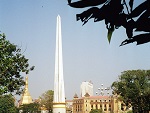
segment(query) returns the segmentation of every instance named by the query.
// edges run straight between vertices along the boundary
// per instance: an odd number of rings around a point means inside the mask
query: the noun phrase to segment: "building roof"
[[[91,96],[87,93],[83,96],[88,97],[89,97]]]
[[[66,100],[66,102],[73,102],[73,100]]]
[[[74,98],[78,98],[78,96],[75,92]]]
[[[103,99],[101,98],[105,99],[110,98],[109,96],[91,96],[88,98],[93,99]]]
[[[93,99],[107,99],[111,97],[109,96],[91,96],[87,97],[82,97],[78,99],[86,99],[84,98]]]

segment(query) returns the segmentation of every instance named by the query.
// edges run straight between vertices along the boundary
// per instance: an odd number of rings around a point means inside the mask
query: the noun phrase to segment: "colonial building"
[[[90,96],[87,92],[84,97],[78,98],[77,94],[75,94],[73,101],[73,113],[88,113],[93,109],[100,109],[105,113],[124,113],[125,109],[125,106],[121,103],[123,102],[118,101],[116,96]]]

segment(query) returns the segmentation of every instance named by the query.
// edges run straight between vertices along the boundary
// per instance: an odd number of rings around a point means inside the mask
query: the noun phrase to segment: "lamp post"
[[[109,95],[109,92],[110,88],[108,87],[104,88],[104,85],[102,83],[100,88],[98,88],[98,92],[96,92],[97,95],[101,95],[102,97],[101,102],[102,107],[101,108],[103,112],[104,110],[104,96],[103,98],[104,95]],[[105,94],[105,93],[106,93],[107,94]]]

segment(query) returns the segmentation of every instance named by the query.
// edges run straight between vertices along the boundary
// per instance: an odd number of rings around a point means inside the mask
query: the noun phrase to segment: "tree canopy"
[[[15,106],[15,100],[12,95],[1,95],[0,98],[0,113],[16,113],[17,112],[17,108]]]
[[[20,75],[23,73],[24,73],[28,74],[29,72],[30,71],[34,69],[34,67],[33,65],[30,69],[29,66],[28,59],[21,53],[21,49],[16,45],[9,42],[6,38],[5,34],[0,34],[0,95],[7,94],[7,93],[11,93],[20,94],[22,91],[22,86],[24,86],[24,81],[23,76]]]
[[[112,87],[114,94],[115,94],[119,95],[121,100],[127,105],[125,106],[132,106],[133,110],[133,113],[148,113],[150,110],[150,70],[130,70],[122,72],[120,76],[119,75],[119,80],[113,82]]]
[[[102,113],[102,110],[98,109],[93,109],[89,112],[92,113]]]
[[[122,46],[130,43],[137,42],[137,45],[143,44],[149,42],[150,40],[150,0],[146,0],[144,1],[135,8],[133,8],[135,0],[82,0],[74,2],[71,2],[71,0],[68,0],[68,5],[74,8],[84,8],[88,9],[81,13],[76,15],[77,21],[81,20],[83,23],[83,25],[86,24],[89,20],[93,18],[94,20],[94,22],[98,22],[104,20],[108,31],[107,37],[109,42],[111,41],[112,34],[115,30],[122,26],[125,28],[126,32],[128,38],[122,42],[120,46]]]
[[[39,104],[37,103],[31,103],[29,104],[24,104],[19,107],[19,112],[21,109],[22,112],[20,113],[40,113],[39,106]]]
[[[51,113],[52,113],[53,108],[52,110],[53,107],[52,104],[53,106],[53,99],[54,91],[50,90],[49,90],[44,93],[39,97],[40,101],[40,106],[43,107],[43,106]]]

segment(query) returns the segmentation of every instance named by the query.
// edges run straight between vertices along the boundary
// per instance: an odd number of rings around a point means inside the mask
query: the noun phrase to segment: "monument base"
[[[66,113],[66,103],[53,103],[53,113]]]

